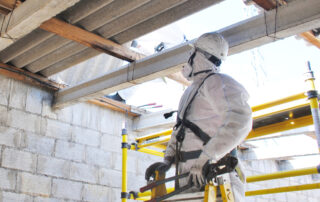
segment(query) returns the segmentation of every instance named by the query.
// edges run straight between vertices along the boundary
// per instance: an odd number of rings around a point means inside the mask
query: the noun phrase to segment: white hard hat
[[[221,60],[226,60],[228,54],[228,50],[229,46],[227,41],[225,40],[221,34],[213,32],[209,33],[206,33],[202,35],[196,40],[194,44],[196,48],[200,49],[216,57]]]

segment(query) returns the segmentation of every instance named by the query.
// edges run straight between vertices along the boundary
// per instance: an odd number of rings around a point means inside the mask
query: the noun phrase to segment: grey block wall
[[[17,202],[21,201],[32,202],[80,201],[109,202],[120,201],[121,183],[121,129],[125,119],[130,126],[130,119],[123,114],[93,105],[84,103],[80,103],[60,110],[52,111],[51,106],[52,94],[46,91],[0,75],[0,202]],[[144,177],[144,171],[149,164],[160,159],[155,157],[133,151],[129,151],[128,163],[129,173],[128,189],[136,191],[145,184]],[[135,139],[131,135],[130,140]]]

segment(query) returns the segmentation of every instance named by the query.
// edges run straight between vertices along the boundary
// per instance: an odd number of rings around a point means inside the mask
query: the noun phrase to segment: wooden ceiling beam
[[[314,35],[310,30],[309,32],[305,32],[300,34],[301,37],[310,43],[319,48],[320,48],[320,39],[314,36]]]
[[[56,91],[65,87],[64,85],[58,84],[44,77],[30,72],[4,63],[0,63],[0,74],[16,80],[22,81],[39,87],[43,87],[50,90]]]
[[[10,11],[13,10],[14,6],[15,8],[16,1],[17,0],[0,0],[0,7],[4,8]],[[17,1],[17,5],[16,6],[18,6],[21,2],[22,1]]]
[[[133,51],[110,40],[104,38],[98,35],[80,28],[76,26],[63,21],[56,18],[53,18],[41,24],[40,28],[49,32],[55,33],[60,36],[77,42],[84,45],[113,56],[130,62],[143,58],[144,56],[141,54]]]

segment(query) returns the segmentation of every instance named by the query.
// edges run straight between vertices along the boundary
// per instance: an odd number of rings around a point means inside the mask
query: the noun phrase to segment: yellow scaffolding
[[[247,140],[275,133],[298,128],[314,124],[315,120],[311,113],[310,109],[314,111],[318,109],[318,100],[314,98],[311,98],[304,93],[301,93],[277,100],[252,107],[252,111],[255,112],[268,109],[282,105],[281,109],[271,111],[267,111],[257,116],[253,116],[253,123],[254,127],[247,137]],[[137,151],[149,154],[163,157],[166,147],[166,143],[170,140],[171,136],[172,130],[167,130],[161,132],[136,138],[136,142],[125,148],[123,147],[123,161],[127,160],[127,149],[136,150]],[[279,172],[268,174],[247,177],[247,183],[282,178],[320,173],[320,164],[318,167],[314,167],[296,170]],[[293,191],[298,191],[314,189],[320,189],[320,183],[316,183],[314,184],[309,184],[268,189],[247,191],[245,196],[249,196],[265,194],[270,194]],[[126,192],[126,188],[127,184],[126,179],[126,163],[123,163],[123,180],[122,195],[124,196]],[[152,192],[146,192],[144,193],[137,193],[136,200],[149,200]],[[285,105],[299,100],[304,102],[296,105],[292,106],[287,106]],[[315,79],[313,78],[307,80],[310,84],[313,91],[315,90],[313,80]],[[167,193],[174,191],[174,188],[167,189]],[[133,196],[127,194],[127,198],[133,199]],[[126,136],[123,136],[123,142],[127,141]],[[267,122],[271,119],[276,121],[274,122]],[[309,103],[307,102],[307,98],[309,98]]]

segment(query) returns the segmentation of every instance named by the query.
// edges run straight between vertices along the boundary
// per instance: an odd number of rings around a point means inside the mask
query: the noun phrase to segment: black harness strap
[[[195,124],[190,121],[186,119],[182,121],[182,124],[188,128],[198,137],[203,141],[203,145],[204,145],[208,144],[206,143],[212,138],[207,134],[200,128]]]
[[[183,111],[183,116],[182,120],[180,119],[179,118],[179,113],[178,116],[177,123],[174,127],[176,130],[181,124],[181,128],[180,128],[176,137],[176,138],[178,142],[182,142],[184,140],[185,132],[185,127],[190,128],[193,133],[201,139],[204,143],[204,145],[210,140],[210,136],[208,135],[200,128],[195,124],[190,121],[186,119],[187,114],[191,106],[191,104],[194,100],[199,90],[204,83],[206,79],[215,74],[216,73],[211,73],[205,77],[199,86],[196,92],[191,99],[186,108],[184,112]]]
[[[181,162],[185,162],[191,159],[195,159],[199,157],[202,152],[202,150],[196,150],[187,152],[183,151],[180,151],[179,160]]]

